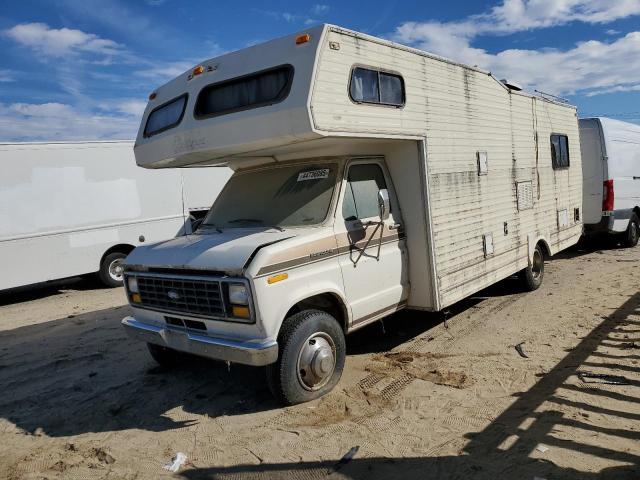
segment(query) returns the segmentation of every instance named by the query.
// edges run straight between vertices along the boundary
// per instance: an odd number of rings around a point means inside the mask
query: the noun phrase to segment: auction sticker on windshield
[[[302,172],[299,173],[298,178],[298,182],[302,181],[328,178],[329,176],[330,169],[317,169],[319,170],[314,170]]]

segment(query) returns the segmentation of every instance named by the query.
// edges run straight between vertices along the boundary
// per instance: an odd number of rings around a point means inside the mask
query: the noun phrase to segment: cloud
[[[632,32],[612,42],[597,41],[593,40],[579,43],[567,50],[553,49],[532,50],[508,49],[494,53],[472,46],[478,36],[503,36],[522,31],[560,26],[572,22],[599,24],[640,14],[640,0],[504,0],[501,4],[484,13],[453,22],[407,22],[400,25],[392,35],[393,39],[454,60],[488,69],[501,78],[505,77],[523,84],[528,88],[535,88],[561,95],[615,88],[623,88],[640,75],[640,63],[628,60],[640,57],[640,32]]]
[[[323,4],[317,4],[313,5],[310,11],[312,15],[318,15],[318,16],[326,14],[330,9],[329,5]]]
[[[79,53],[91,53],[105,55],[117,55],[123,51],[122,46],[111,40],[102,38],[94,34],[86,33],[80,30],[66,28],[54,29],[43,23],[24,23],[5,30],[4,34],[16,42],[35,51],[40,54],[53,57],[61,57]]]
[[[129,114],[105,113],[97,113],[80,110],[68,104],[54,103],[33,104],[25,103],[16,103],[8,104],[0,103],[0,137],[5,141],[37,141],[68,140],[131,139],[135,137],[140,119]]]
[[[120,99],[112,102],[107,106],[104,107],[107,111],[114,110],[119,113],[126,115],[131,116],[138,120],[140,120],[147,105],[147,101],[142,100],[138,99],[126,99],[124,100]]]
[[[309,14],[305,14],[286,12],[282,12],[270,10],[265,10],[257,8],[251,8],[252,11],[272,18],[276,20],[283,20],[289,23],[301,23],[307,26],[310,25],[317,24],[318,20],[314,17],[325,15],[331,8],[325,4],[313,4],[309,11]]]
[[[14,74],[15,73],[9,70],[0,70],[0,83],[4,83],[11,82],[15,81]]]

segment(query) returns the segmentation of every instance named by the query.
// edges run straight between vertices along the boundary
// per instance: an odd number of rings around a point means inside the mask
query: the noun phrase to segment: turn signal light
[[[303,34],[296,37],[296,44],[298,45],[309,42],[311,38],[309,34]]]
[[[141,298],[140,294],[136,293],[135,293],[131,295],[131,298],[132,302],[137,303],[141,303]]]
[[[233,306],[232,309],[232,314],[234,317],[241,318],[249,318],[250,316],[250,311],[248,307],[240,306]]]
[[[278,274],[268,277],[267,281],[269,285],[270,284],[276,283],[280,281],[285,280],[289,277],[287,273],[280,273],[282,274]]]

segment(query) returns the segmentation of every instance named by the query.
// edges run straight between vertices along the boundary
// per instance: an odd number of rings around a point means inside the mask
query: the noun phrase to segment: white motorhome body
[[[298,308],[328,309],[327,304],[336,301],[331,311],[347,333],[403,307],[437,311],[523,269],[540,269],[541,255],[551,255],[576,243],[581,234],[582,172],[576,108],[507,87],[489,73],[416,50],[334,26],[326,25],[209,60],[156,90],[144,114],[135,149],[138,165],[151,168],[191,165],[228,165],[236,172],[218,199],[232,195],[231,187],[260,172],[266,178],[279,168],[303,168],[291,181],[301,191],[307,179],[324,179],[337,178],[327,218],[314,226],[252,231],[246,224],[244,234],[233,228],[198,232],[198,249],[183,241],[139,249],[128,260],[129,275],[138,276],[157,267],[173,267],[183,275],[220,271],[222,249],[238,253],[234,260],[224,262],[224,278],[238,278],[250,285],[252,323],[234,324],[231,318],[206,318],[203,324],[209,342],[224,337],[226,347],[209,350],[208,356],[255,364],[275,361],[281,324]],[[364,165],[357,173],[377,179],[383,207],[388,193],[391,214],[381,219],[344,216],[353,206],[355,166]],[[196,340],[165,343],[147,329],[169,329],[162,308],[148,308],[143,302],[134,305],[135,318],[124,321],[133,333],[144,331],[148,342],[203,353]],[[260,84],[262,91],[246,94],[250,82]],[[252,355],[257,347],[270,352],[257,359]]]
[[[638,240],[638,219],[640,215],[640,126],[607,118],[586,118],[579,121],[582,154],[584,183],[583,192],[583,205],[585,230],[589,233],[606,232],[616,234],[626,234],[625,243],[635,245]]]
[[[0,143],[0,262],[3,274],[0,278],[0,290],[99,271],[102,262],[111,252],[126,254],[136,246],[173,237],[184,229],[185,219],[192,212],[207,210],[230,175],[229,169],[207,168],[152,171],[136,167],[131,140],[106,142],[36,143]]]

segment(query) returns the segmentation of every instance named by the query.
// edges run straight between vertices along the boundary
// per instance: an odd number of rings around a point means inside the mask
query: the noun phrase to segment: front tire
[[[535,291],[541,286],[544,276],[544,252],[538,243],[534,250],[532,260],[530,265],[519,273],[520,280],[527,291]]]
[[[637,245],[640,237],[640,220],[634,212],[631,217],[627,231],[624,238],[623,245],[628,248],[632,248]]]
[[[317,310],[305,310],[286,319],[282,325],[278,339],[280,351],[277,362],[267,366],[267,380],[270,389],[278,401],[286,405],[292,405],[310,401],[320,397],[331,391],[339,381],[344,367],[346,352],[346,345],[344,333],[338,321],[328,313]]]
[[[111,288],[121,286],[123,285],[123,264],[127,254],[120,252],[113,252],[103,258],[98,275],[99,280],[106,286]]]

